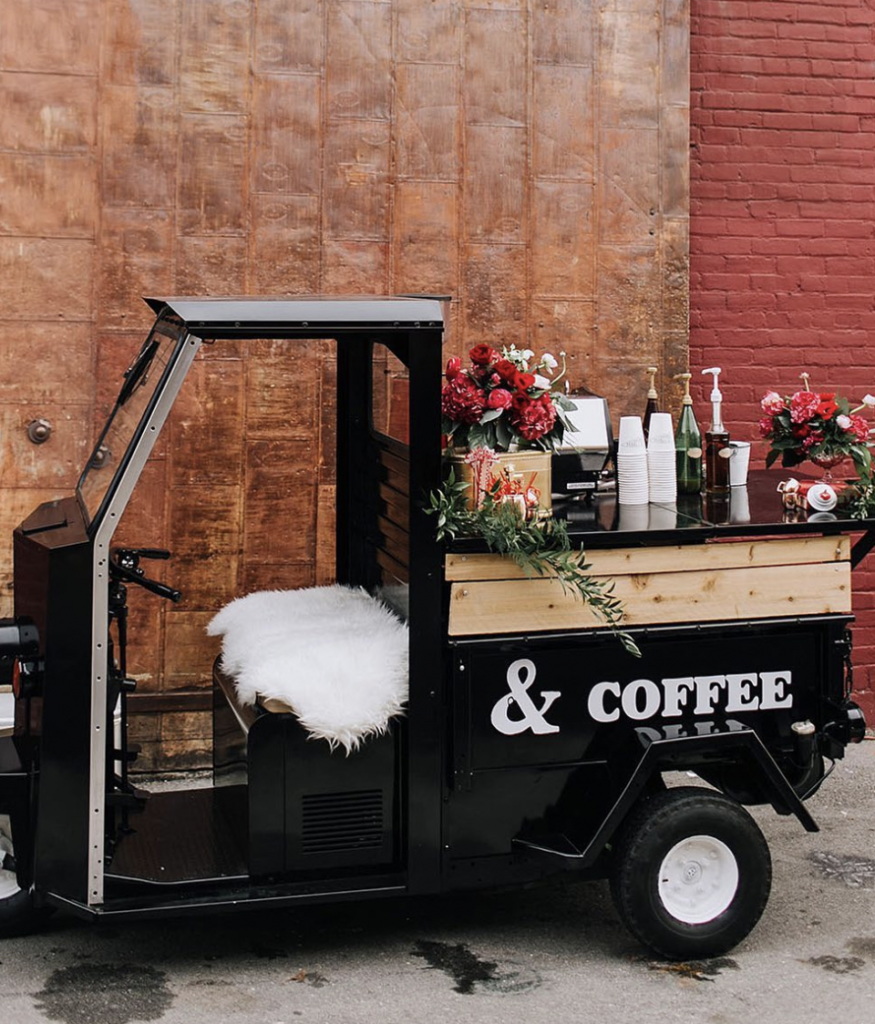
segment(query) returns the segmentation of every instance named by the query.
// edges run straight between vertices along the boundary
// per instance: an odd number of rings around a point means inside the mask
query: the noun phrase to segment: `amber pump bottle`
[[[730,494],[729,457],[731,456],[730,437],[722,421],[722,395],[719,389],[719,376],[722,371],[720,367],[712,367],[702,371],[703,375],[711,375],[713,379],[713,387],[710,397],[712,408],[712,417],[711,424],[705,435],[705,494]]]
[[[645,409],[643,417],[643,428],[645,439],[648,437],[651,416],[655,412],[659,412],[658,401],[658,395],[655,384],[655,378],[659,368],[650,366],[646,371],[650,378],[649,387]]]

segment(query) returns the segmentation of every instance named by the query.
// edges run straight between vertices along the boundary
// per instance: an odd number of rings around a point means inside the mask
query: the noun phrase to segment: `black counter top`
[[[849,518],[841,508],[821,513],[785,510],[777,485],[792,476],[801,481],[820,478],[802,472],[774,469],[750,472],[747,487],[733,487],[727,499],[714,499],[706,495],[679,495],[675,505],[652,504],[637,506],[619,505],[615,494],[599,494],[588,500],[553,500],[553,515],[567,524],[569,534],[575,544],[592,548],[701,543],[712,539],[750,536],[825,535],[856,532],[868,535],[855,546],[855,565],[875,543],[875,519],[860,520]],[[474,537],[457,541],[450,546],[453,551],[484,551],[484,545]]]

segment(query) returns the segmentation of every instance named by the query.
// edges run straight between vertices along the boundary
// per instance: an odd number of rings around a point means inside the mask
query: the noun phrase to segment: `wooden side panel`
[[[850,558],[850,538],[845,536],[742,541],[698,545],[619,549],[590,552],[584,555],[593,576],[607,577],[675,572],[712,571],[736,568],[793,565],[812,565],[831,562],[848,562]],[[523,579],[528,575],[510,559],[499,555],[477,554],[471,555],[447,554],[444,574],[448,581],[458,582],[480,580]]]
[[[849,563],[842,562],[817,566],[782,566],[617,576],[614,593],[624,604],[623,626],[766,618],[851,612],[851,580]],[[451,584],[449,634],[454,636],[522,633],[605,628],[585,604],[564,592],[558,580],[525,580],[458,583]]]

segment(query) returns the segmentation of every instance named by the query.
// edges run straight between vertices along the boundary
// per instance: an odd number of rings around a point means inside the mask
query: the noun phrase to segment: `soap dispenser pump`
[[[703,375],[713,375],[713,387],[710,397],[712,408],[711,424],[705,435],[705,493],[718,494],[728,494],[730,490],[729,462],[732,452],[729,442],[730,436],[723,423],[722,416],[722,394],[719,388],[719,376],[722,371],[720,367],[711,367],[702,371]]]

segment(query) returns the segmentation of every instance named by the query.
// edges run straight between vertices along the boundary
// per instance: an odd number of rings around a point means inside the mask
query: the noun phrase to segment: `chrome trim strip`
[[[189,334],[182,341],[172,357],[174,361],[163,389],[139,439],[115,493],[101,521],[95,536],[92,581],[92,672],[90,742],[88,861],[88,906],[102,905],[104,896],[104,797],[106,789],[106,738],[105,734],[107,689],[108,564],[110,555],[110,543],[118,523],[177,396],[202,341]]]

